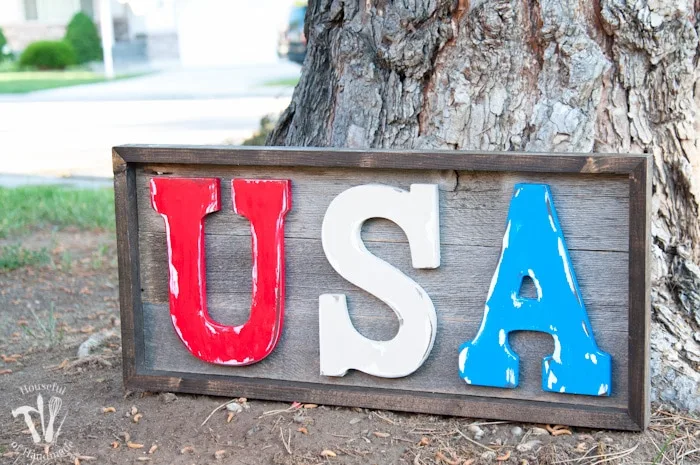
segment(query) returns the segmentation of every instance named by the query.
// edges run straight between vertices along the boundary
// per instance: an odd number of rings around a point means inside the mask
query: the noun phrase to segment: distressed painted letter
[[[220,209],[220,180],[213,178],[153,178],[150,182],[152,207],[164,218],[168,251],[169,273],[170,313],[175,330],[186,347],[196,357],[210,363],[238,366],[259,362],[273,351],[281,334],[284,306],[284,217],[291,207],[290,180],[261,180],[233,179],[232,184],[233,210],[250,220],[252,241],[252,305],[250,319],[244,324],[237,326],[227,326],[214,321],[208,314],[206,299],[206,277],[204,227],[204,216]]]
[[[519,380],[519,357],[509,347],[508,334],[513,331],[523,330],[549,333],[554,341],[554,353],[544,358],[542,366],[542,387],[545,391],[587,395],[611,395],[611,356],[597,348],[548,185],[538,184],[517,184],[512,198],[500,258],[491,282],[480,329],[474,340],[465,343],[460,347],[459,358],[460,375],[468,384],[508,388],[517,387]],[[523,279],[529,276],[535,286],[537,297],[531,299],[519,296]]]
[[[376,341],[365,338],[354,327],[350,319],[345,294],[322,294],[319,299],[320,371],[324,376],[343,376],[351,368],[379,377],[394,378],[409,375],[420,367],[429,355],[435,339],[437,323],[433,303],[422,287],[397,269],[368,251],[361,238],[362,223],[371,218],[387,218],[400,226],[408,237],[413,268],[437,268],[440,264],[438,185],[426,184],[411,185],[410,192],[384,185],[364,185],[351,188],[338,195],[329,205],[322,224],[322,245],[329,264],[345,279],[383,301],[393,310],[399,320],[398,334],[390,341]]]

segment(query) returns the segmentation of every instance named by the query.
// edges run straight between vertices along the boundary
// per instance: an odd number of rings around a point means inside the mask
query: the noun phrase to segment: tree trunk
[[[269,145],[375,148],[430,148],[490,151],[515,150],[530,151],[652,153],[654,157],[652,284],[652,398],[693,411],[700,411],[700,261],[698,206],[700,198],[700,161],[696,117],[700,102],[698,31],[700,24],[700,1],[678,0],[397,0],[311,0],[307,14],[308,51],[301,78],[290,104],[267,141]]]

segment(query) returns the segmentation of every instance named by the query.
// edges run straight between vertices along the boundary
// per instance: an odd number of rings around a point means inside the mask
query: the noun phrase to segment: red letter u
[[[164,218],[168,250],[170,311],[173,326],[185,346],[196,357],[210,363],[239,366],[251,364],[260,361],[274,350],[282,330],[284,307],[284,217],[291,207],[291,189],[289,180],[233,179],[232,184],[233,211],[250,220],[252,241],[252,306],[249,320],[240,326],[225,326],[211,319],[207,310],[204,217],[220,209],[220,180],[215,178],[151,178],[150,185],[152,207]]]

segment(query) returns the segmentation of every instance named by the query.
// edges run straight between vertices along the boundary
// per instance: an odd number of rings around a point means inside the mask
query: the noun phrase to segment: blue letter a
[[[474,340],[461,345],[459,355],[459,374],[468,384],[509,388],[517,386],[519,381],[519,357],[509,347],[508,334],[512,331],[524,330],[549,333],[554,339],[554,354],[543,358],[542,375],[542,388],[546,391],[590,395],[610,395],[611,377],[611,356],[597,348],[554,206],[548,184],[517,184],[512,198],[499,262],[491,282],[480,329]],[[537,298],[523,298],[519,294],[523,279],[528,276],[532,279],[537,293]]]

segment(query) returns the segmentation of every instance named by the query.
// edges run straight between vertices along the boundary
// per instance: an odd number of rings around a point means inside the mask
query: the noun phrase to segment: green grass
[[[299,81],[299,77],[289,78],[273,80],[265,82],[262,86],[271,87],[295,87]]]
[[[64,337],[64,330],[58,326],[58,321],[55,310],[55,305],[52,301],[45,323],[31,307],[30,310],[36,323],[36,326],[33,330],[27,326],[22,326],[23,331],[30,337],[43,340],[47,347],[52,347],[57,344],[61,343]]]
[[[63,87],[102,82],[107,80],[102,74],[83,70],[68,70],[66,71],[24,71],[0,72],[0,94],[16,94]],[[116,77],[120,79],[138,76],[140,74],[129,74]]]
[[[29,186],[17,188],[0,188],[0,239],[21,235],[44,228],[51,228],[76,227],[82,229],[114,229],[114,197],[112,189],[75,189],[56,186]]]
[[[0,247],[0,271],[11,271],[25,266],[44,265],[50,263],[51,257],[47,249],[43,248],[39,250],[31,250],[24,248],[17,244]]]

